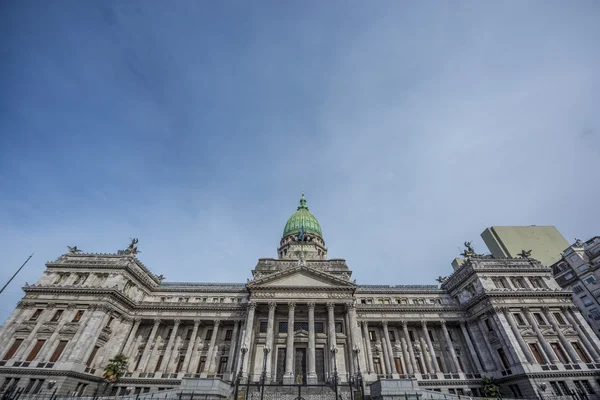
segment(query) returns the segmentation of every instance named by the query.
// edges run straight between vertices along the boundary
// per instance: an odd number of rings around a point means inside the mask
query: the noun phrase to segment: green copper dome
[[[284,228],[283,237],[292,234],[301,232],[303,225],[305,232],[314,234],[322,238],[322,233],[320,225],[317,219],[310,213],[308,208],[306,205],[306,200],[303,192],[300,201],[300,206],[298,206],[297,210],[288,220]]]

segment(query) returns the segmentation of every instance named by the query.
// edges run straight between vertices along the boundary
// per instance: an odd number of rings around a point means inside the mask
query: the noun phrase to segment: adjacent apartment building
[[[600,280],[600,236],[596,236],[584,242],[579,240],[565,249],[560,260],[559,260],[551,266],[556,280],[561,287],[573,290],[573,301],[579,309],[593,329],[596,335],[600,336],[600,285],[598,281]]]

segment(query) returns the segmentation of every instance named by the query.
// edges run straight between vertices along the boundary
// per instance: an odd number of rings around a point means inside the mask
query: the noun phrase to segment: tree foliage
[[[490,378],[486,376],[483,376],[482,378],[484,385],[484,392],[486,397],[496,398],[500,398],[501,396],[500,389],[494,378]]]
[[[109,360],[108,364],[104,367],[104,371],[103,376],[104,380],[109,383],[114,383],[118,381],[125,373],[127,369],[128,363],[128,358],[122,354],[120,354]]]

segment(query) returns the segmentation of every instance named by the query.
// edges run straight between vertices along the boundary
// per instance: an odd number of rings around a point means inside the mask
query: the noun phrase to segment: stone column
[[[362,321],[363,335],[364,335],[365,343],[365,354],[367,361],[368,369],[367,367],[367,372],[370,374],[374,372],[374,370],[372,352],[369,334],[368,323],[367,321]]]
[[[466,343],[469,350],[470,355],[476,368],[478,373],[483,374],[484,370],[479,359],[471,339],[468,332],[466,324],[463,320],[460,323],[461,330]]]
[[[215,350],[215,346],[218,334],[219,327],[221,323],[220,320],[215,320],[211,338],[207,355],[206,373],[211,375],[215,373],[215,357],[216,355]]]
[[[529,308],[525,307],[521,309],[522,311],[528,321],[533,328],[537,336],[539,343],[546,355],[547,360],[553,364],[557,364],[558,360],[554,352],[549,344],[544,337],[535,319],[530,312]]]
[[[100,317],[89,323],[89,325],[83,328],[88,331],[82,335],[74,348],[68,360],[75,362],[83,362],[87,360],[91,354],[98,338],[101,332],[108,322],[110,317],[110,310],[103,306],[98,307],[98,312]]]
[[[542,310],[548,322],[550,323],[557,334],[562,345],[566,352],[567,352],[572,363],[582,363],[582,361],[571,345],[567,340],[562,332],[559,327],[553,316],[552,316],[548,307],[543,307]]]
[[[354,303],[350,301],[346,306],[349,322],[349,326],[351,338],[353,343],[358,343],[359,341],[360,334],[358,330],[358,325],[356,313],[356,307]],[[364,363],[360,365],[363,370],[366,369],[366,365]],[[359,364],[361,361],[359,358]]]
[[[600,343],[598,340],[598,338],[593,331],[590,326],[580,313],[575,307],[571,306],[566,314],[571,316],[571,320],[575,321],[575,325],[577,329],[583,333],[582,338],[587,336],[588,342],[586,346],[590,352],[595,362],[600,362],[600,357],[592,355],[600,353]]]
[[[316,384],[317,382],[316,368],[315,351],[315,326],[314,315],[315,303],[311,302],[308,305],[308,354],[307,377],[307,384]]]
[[[378,331],[380,331],[380,340],[382,353],[383,363],[385,366],[385,374],[392,374],[391,360],[390,359],[389,353],[389,349],[386,342],[383,330],[378,328]]]
[[[126,343],[123,349],[123,354],[129,357],[132,349],[133,344],[135,343],[135,339],[141,322],[141,318],[135,318],[134,320],[134,324]]]
[[[357,370],[355,363],[355,356],[353,351],[354,347],[358,345],[361,352],[362,348],[361,342],[357,343],[353,343],[351,336],[352,335],[346,334],[346,351],[348,362],[350,369],[349,373],[352,374]],[[348,314],[346,313],[344,321],[345,327],[349,327],[350,323]],[[359,328],[358,334],[360,337],[361,333]],[[366,369],[363,370],[366,372]]]
[[[402,321],[402,326],[404,335],[407,342],[408,351],[410,356],[410,364],[413,372],[412,373],[414,374],[419,373],[419,369],[416,363],[416,359],[414,354],[413,345],[412,341],[411,341],[406,321]]]
[[[240,322],[239,320],[234,320],[234,328],[232,334],[230,343],[230,347],[227,361],[226,372],[233,373],[234,359],[236,351],[237,339],[239,330]]]
[[[519,358],[515,347],[508,338],[504,329],[498,318],[497,314],[493,311],[488,313],[488,318],[491,322],[498,336],[498,338],[505,353],[511,366],[515,365],[519,363]]]
[[[430,357],[427,350],[427,345],[422,333],[419,335],[419,339],[420,344],[421,352],[422,357],[426,371],[424,372],[427,374],[433,374],[434,372],[431,362]]]
[[[244,346],[247,350],[246,357],[244,357],[242,369],[242,377],[247,377],[249,362],[252,352],[252,346],[251,339],[253,334],[254,322],[256,303],[250,302],[252,303],[248,303],[248,316],[246,320],[246,326],[245,333],[242,344],[240,348],[240,357],[242,357],[241,350]]]
[[[387,351],[390,367],[391,374],[398,374],[399,372],[396,368],[391,341],[389,336],[388,323],[385,319],[383,322],[382,320],[382,325],[384,336],[384,340]]]
[[[435,351],[433,347],[431,339],[430,339],[426,321],[422,320],[421,322],[424,335],[428,346],[431,359],[431,363],[434,371],[435,373],[439,373],[440,371],[439,366],[437,362]]]
[[[179,360],[180,354],[178,350],[181,346],[182,339],[181,335],[176,336],[174,344],[169,358],[163,370],[168,373],[175,373],[176,368]]]
[[[480,330],[481,336],[486,345],[492,361],[495,366],[497,370],[501,371],[505,369],[499,355],[491,345],[489,341],[487,333],[488,331],[484,323],[481,319],[478,319],[477,322]]]
[[[286,346],[286,367],[284,377],[284,384],[294,384],[294,358],[295,354],[294,349],[294,319],[295,303],[291,302],[288,305],[288,328]]]
[[[452,361],[454,365],[454,372],[462,373],[463,372],[458,361],[458,359],[451,339],[446,326],[446,322],[445,320],[441,320],[441,326],[443,334],[451,356]]]
[[[149,359],[152,353],[151,350],[155,337],[157,331],[162,321],[158,318],[154,320],[154,325],[152,329],[149,337],[144,347],[144,348],[138,370],[139,372],[143,372],[146,370]]]
[[[191,372],[188,369],[196,341],[197,334],[200,324],[200,320],[195,318],[192,333],[188,342],[188,346],[186,352],[182,368],[182,371],[187,372]]]
[[[327,320],[328,324],[328,341],[329,345],[325,352],[329,360],[329,366],[330,374],[333,374],[334,366],[334,360],[331,351],[332,347],[336,345],[336,341],[337,341],[336,337],[334,316],[334,312],[335,306],[333,302],[327,303],[328,316]]]
[[[172,331],[167,343],[162,361],[163,365],[157,366],[158,372],[162,372],[166,373],[168,372],[170,356],[171,356],[172,349],[181,320],[179,319],[175,319]],[[162,368],[164,364],[165,368]]]
[[[410,359],[407,341],[403,333],[400,329],[398,333],[401,342],[402,350],[404,373],[407,374],[412,374],[414,373],[412,364]]]
[[[504,315],[507,320],[516,339],[524,355],[529,363],[533,364],[537,363],[530,350],[524,340],[520,332],[512,314],[509,309],[505,308],[501,310],[503,311]]]
[[[271,381],[272,375],[272,363],[273,355],[275,351],[274,346],[274,319],[276,307],[276,303],[271,301],[268,305],[269,307],[267,327],[266,341],[266,345],[270,348],[270,352],[267,356],[266,365],[266,382]]]

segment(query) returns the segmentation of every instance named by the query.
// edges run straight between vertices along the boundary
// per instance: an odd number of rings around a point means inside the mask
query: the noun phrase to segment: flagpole
[[[4,286],[1,290],[0,288],[0,293],[4,292],[3,291],[11,282],[21,270],[24,267],[34,254],[33,252],[28,258],[14,274]]]

